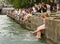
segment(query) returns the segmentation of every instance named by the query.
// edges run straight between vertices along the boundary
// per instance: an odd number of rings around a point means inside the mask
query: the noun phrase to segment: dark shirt
[[[50,2],[50,8],[51,12],[56,5],[54,2]]]
[[[45,5],[43,6],[42,7],[42,11],[45,12],[47,11],[47,6]]]
[[[41,9],[38,10],[36,11],[41,13]]]

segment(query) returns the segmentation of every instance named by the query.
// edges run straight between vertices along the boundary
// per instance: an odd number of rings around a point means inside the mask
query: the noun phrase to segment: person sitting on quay
[[[31,12],[31,8],[30,8],[26,10],[26,15],[24,17],[24,21],[28,20],[29,17],[32,16]]]
[[[45,19],[47,19],[48,15],[49,14],[44,13],[43,14],[40,18],[43,20],[43,24],[38,27],[37,28],[35,31],[31,31],[32,34],[37,33],[36,37],[38,38],[36,39],[41,39],[41,30],[45,30]]]
[[[42,3],[39,3],[37,7],[37,12],[41,13],[42,7]]]
[[[37,11],[35,6],[33,6],[32,9],[32,15],[35,15],[33,14],[37,12]]]
[[[47,12],[47,8],[45,4],[43,2],[42,7],[43,14],[40,16],[40,18],[43,22],[42,25],[41,25],[38,27],[37,28],[35,31],[30,31],[34,34],[35,33],[37,33],[36,37],[39,39],[41,39],[41,30],[44,30],[45,28],[45,20],[48,16]]]
[[[50,8],[50,12],[52,13],[56,11],[58,11],[54,9],[57,9],[56,2],[55,4],[54,0],[50,0],[50,4],[49,2]]]
[[[41,9],[43,13],[46,13],[47,11],[47,7],[45,3],[43,2],[42,1],[42,5]]]
[[[20,13],[18,8],[16,9],[15,9],[14,13],[16,18]]]

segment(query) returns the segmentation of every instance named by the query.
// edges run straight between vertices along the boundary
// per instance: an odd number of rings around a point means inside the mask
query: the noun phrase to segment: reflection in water
[[[44,44],[46,43],[42,43],[36,39],[36,37],[32,35],[29,31],[25,30],[22,28],[21,27],[21,26],[8,17],[5,15],[0,15],[0,44]]]

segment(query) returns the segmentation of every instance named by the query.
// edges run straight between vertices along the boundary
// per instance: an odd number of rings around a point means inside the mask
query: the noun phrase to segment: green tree
[[[15,8],[18,8],[22,7],[31,2],[31,0],[6,0],[10,3],[13,4]]]
[[[38,1],[36,2],[38,3],[42,1],[46,3],[47,3],[48,0],[6,0],[10,3],[14,5],[13,6],[16,8],[26,7],[24,6],[28,4],[29,3],[34,2]]]

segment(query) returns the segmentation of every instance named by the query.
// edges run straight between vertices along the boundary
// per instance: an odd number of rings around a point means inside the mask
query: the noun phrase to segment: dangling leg
[[[41,32],[40,31],[36,33],[38,34],[36,35],[37,39],[40,39],[41,37]]]
[[[38,29],[32,32],[33,33],[35,33],[40,31],[44,29],[45,29],[45,24],[42,25],[37,28]]]

